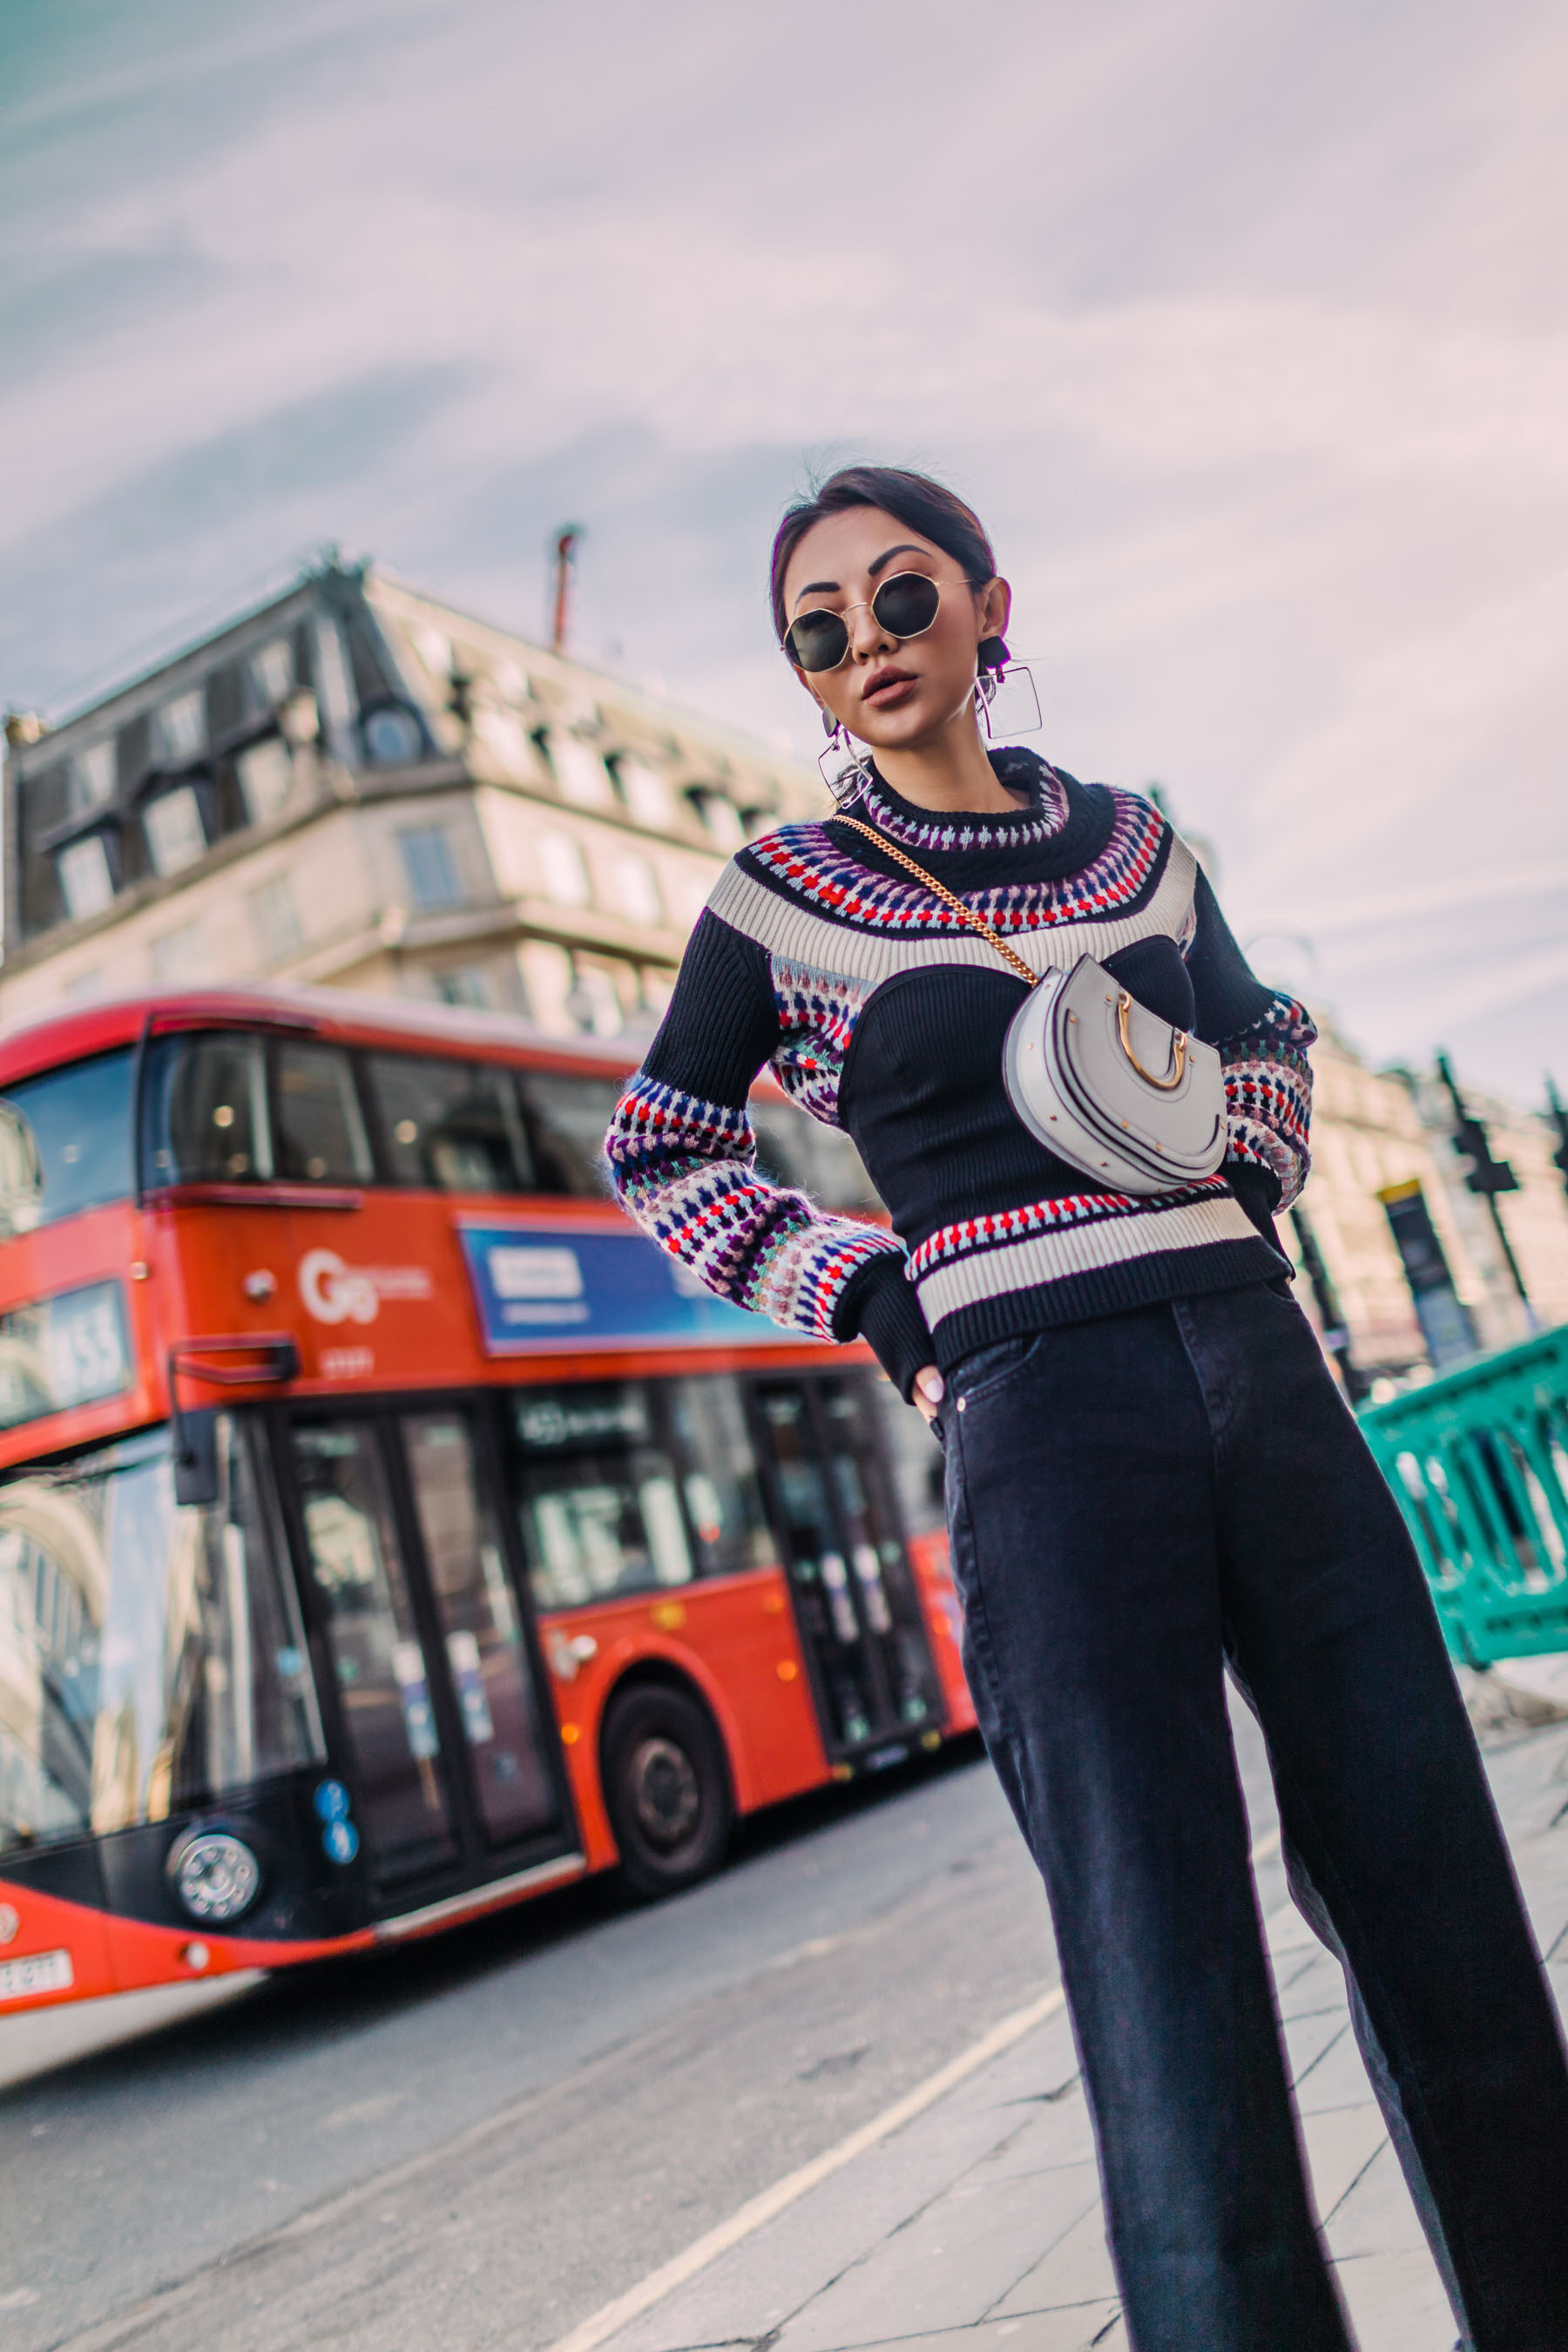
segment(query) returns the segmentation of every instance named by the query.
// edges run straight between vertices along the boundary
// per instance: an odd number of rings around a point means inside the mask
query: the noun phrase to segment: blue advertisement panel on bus
[[[780,1334],[773,1324],[705,1291],[682,1264],[666,1255],[640,1234],[532,1220],[472,1222],[459,1219],[458,1227],[486,1350],[493,1356],[557,1347],[578,1349],[641,1345],[776,1345]]]

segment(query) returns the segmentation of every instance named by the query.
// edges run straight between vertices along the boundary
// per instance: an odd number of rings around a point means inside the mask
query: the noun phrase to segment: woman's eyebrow
[[[894,554],[909,551],[929,553],[929,550],[914,542],[900,542],[886,551],[867,567],[868,576],[874,578]]]
[[[929,554],[931,551],[916,542],[900,542],[884,551],[867,567],[868,577],[875,578],[894,554],[907,551]],[[797,605],[802,597],[809,593],[839,592],[840,583],[825,580],[807,583],[798,592],[795,601]]]

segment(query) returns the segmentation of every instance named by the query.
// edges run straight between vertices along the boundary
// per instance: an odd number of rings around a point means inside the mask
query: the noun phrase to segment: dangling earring
[[[847,730],[825,708],[822,712],[824,731],[829,740],[816,761],[828,792],[839,805],[846,805],[856,797],[864,780],[865,767],[863,758],[853,751]]]
[[[994,740],[1037,730],[1043,722],[1032,673],[1026,665],[1013,661],[1003,637],[995,635],[983,641],[978,649],[979,668],[975,690],[975,712],[988,740]]]

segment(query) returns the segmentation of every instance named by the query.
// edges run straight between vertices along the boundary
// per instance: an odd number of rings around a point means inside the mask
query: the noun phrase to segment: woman
[[[1483,2352],[1568,2352],[1568,2076],[1560,2032],[1424,1581],[1396,1509],[1291,1297],[1271,1218],[1304,1180],[1312,1030],[1305,1012],[1251,974],[1194,858],[1150,803],[982,741],[986,676],[1004,661],[1010,594],[976,517],[922,476],[856,467],[785,515],[773,551],[773,605],[780,639],[826,724],[871,747],[835,818],[763,835],[725,869],[691,940],[668,1015],[613,1124],[606,1149],[625,1208],[711,1288],[795,1328],[843,1341],[861,1335],[944,1440],[952,1559],[965,1611],[965,1663],[990,1754],[1045,1880],[1097,2138],[1112,2252],[1137,2352],[1342,2352],[1351,2338],[1316,2236],[1258,1926],[1223,1684],[1226,1663],[1266,1731],[1294,1895],[1348,1972],[1359,2040],[1468,2344]],[[1152,1195],[1111,1192],[1035,1139],[1003,1083],[1003,1041],[1026,983],[907,860],[986,920],[1033,973],[1093,954],[1146,1011],[1219,1049],[1229,1142],[1216,1173]],[[834,1217],[757,1174],[746,1097],[764,1063],[805,1109],[851,1134],[892,1217],[892,1234]]]

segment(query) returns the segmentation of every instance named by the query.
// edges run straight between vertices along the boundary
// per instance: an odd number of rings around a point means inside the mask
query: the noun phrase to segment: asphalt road
[[[608,1885],[576,1890],[387,1958],[282,1974],[119,2043],[115,2006],[0,2022],[0,2334],[8,2352],[137,2346],[137,2352],[266,2352],[331,2342],[333,2352],[542,2347],[791,2169],[875,2115],[1055,1978],[1044,1898],[987,1766],[965,1749],[894,1784],[821,1796],[750,1823],[731,1869],[680,1899],[647,1910],[623,1906]],[[1259,1743],[1248,1723],[1238,1741],[1257,1829],[1272,1822]]]

